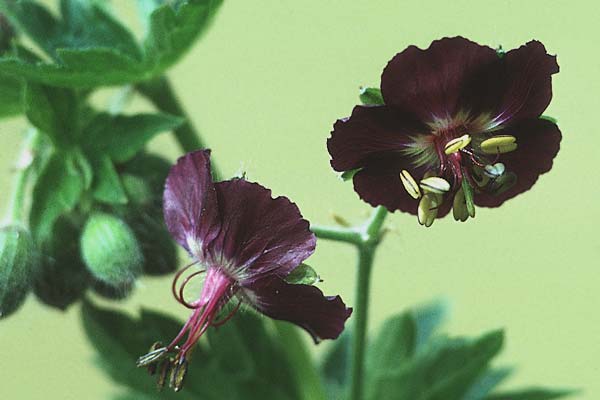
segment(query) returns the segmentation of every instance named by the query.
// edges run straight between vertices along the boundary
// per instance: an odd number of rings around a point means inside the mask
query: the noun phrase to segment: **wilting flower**
[[[461,37],[436,40],[424,51],[412,45],[395,56],[382,73],[381,92],[385,105],[356,106],[349,118],[337,121],[328,144],[332,167],[337,171],[359,170],[353,177],[355,189],[362,199],[373,205],[382,205],[391,211],[399,210],[417,215],[421,225],[430,226],[436,217],[445,216],[452,207],[454,219],[463,221],[475,215],[475,205],[495,208],[505,201],[531,188],[541,174],[548,171],[559,148],[561,134],[554,122],[540,117],[552,98],[551,75],[559,71],[555,56],[549,56],[541,42],[534,41],[504,54],[486,46],[482,46]]]
[[[270,317],[295,323],[309,332],[315,341],[336,338],[343,330],[345,321],[351,313],[339,296],[327,297],[317,288],[312,285],[287,283],[286,277],[314,252],[316,240],[295,204],[285,197],[271,198],[271,191],[258,184],[239,179],[213,183],[210,169],[210,150],[192,152],[179,159],[167,178],[164,196],[164,215],[167,226],[173,238],[189,252],[195,262],[179,272],[173,282],[173,294],[180,303],[194,311],[180,332],[168,346],[154,345],[149,353],[138,360],[138,366],[149,366],[152,372],[160,368],[159,385],[163,385],[166,377],[170,373],[172,386],[178,391],[185,375],[189,353],[209,327],[220,325],[235,313],[241,302]],[[187,301],[184,296],[186,287],[191,280],[200,275],[205,275],[203,288],[195,301]],[[217,317],[230,300],[238,304],[229,315],[218,321]],[[200,264],[200,270],[191,273],[183,280],[182,276],[195,264]]]

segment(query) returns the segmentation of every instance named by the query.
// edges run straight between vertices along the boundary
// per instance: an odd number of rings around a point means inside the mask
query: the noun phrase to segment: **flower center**
[[[504,164],[498,162],[500,155],[517,150],[517,141],[515,137],[510,135],[498,135],[492,136],[488,133],[481,133],[474,135],[465,133],[458,137],[456,130],[437,131],[432,141],[439,162],[439,166],[426,172],[421,180],[417,182],[408,170],[402,170],[400,174],[400,180],[409,195],[419,201],[418,210],[418,220],[421,225],[430,226],[437,216],[439,207],[446,201],[452,201],[453,217],[459,222],[475,216],[475,210],[473,198],[476,193],[486,192],[492,194],[498,194],[510,188],[516,182],[516,176],[510,173],[506,173]]]

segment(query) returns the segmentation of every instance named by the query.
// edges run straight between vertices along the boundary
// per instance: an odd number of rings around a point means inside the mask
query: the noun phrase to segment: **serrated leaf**
[[[19,114],[23,111],[23,84],[21,79],[16,77],[0,74],[0,118],[10,117]]]
[[[141,58],[141,52],[132,34],[101,7],[93,1],[83,0],[60,0],[61,19],[57,19],[46,9],[41,5],[33,1],[23,1],[16,2],[8,2],[2,7],[14,23],[25,32],[50,56],[59,61],[61,60],[58,49],[111,48],[124,55],[137,59]]]
[[[416,350],[417,338],[417,325],[413,315],[409,312],[389,318],[385,321],[374,341],[370,344],[366,361],[366,366],[367,370],[387,370],[400,367],[412,358]]]
[[[84,188],[84,177],[78,163],[70,153],[57,152],[52,155],[35,182],[30,215],[30,225],[36,239],[42,241],[46,240],[52,229],[54,223],[59,216],[71,210],[77,205]]]
[[[424,305],[416,307],[412,312],[415,322],[417,328],[416,345],[417,350],[424,347],[436,333],[437,330],[440,326],[448,317],[449,309],[447,302],[443,300],[436,300]]]
[[[284,278],[286,282],[292,284],[298,284],[313,285],[321,280],[319,276],[315,270],[310,266],[306,264],[302,263],[297,267],[288,275]]]
[[[77,115],[78,111],[77,98],[74,92],[70,90],[31,83],[28,83],[25,88],[24,101],[25,113],[31,124],[49,136],[56,147],[67,148],[71,146],[77,135]]]
[[[164,4],[153,10],[149,18],[148,31],[142,46],[135,45],[126,29],[100,8],[83,0],[69,0],[63,8],[63,18],[59,21],[40,5],[25,0],[19,7],[4,7],[5,11],[47,52],[55,58],[54,62],[33,62],[14,56],[0,57],[0,72],[22,77],[28,80],[55,86],[85,88],[101,86],[120,85],[152,79],[161,75],[181,58],[210,24],[223,0],[190,0]],[[74,29],[87,24],[86,34],[81,37],[73,34]],[[74,17],[73,7],[86,10],[83,16]],[[140,46],[143,52],[137,51]]]
[[[511,368],[500,368],[496,369],[491,369],[482,374],[474,384],[470,387],[468,391],[462,399],[463,400],[483,400],[491,391],[508,377],[512,373],[513,369]]]
[[[115,116],[107,113],[100,113],[92,120],[82,134],[84,149],[88,154],[107,154],[115,163],[122,163],[131,159],[144,147],[146,143],[159,133],[175,129],[183,122],[181,118],[165,114],[140,114],[129,116],[119,115]]]
[[[502,346],[503,337],[502,332],[496,331],[483,336],[475,341],[457,340],[440,340],[434,345],[430,345],[429,349],[419,352],[415,358],[397,368],[367,370],[369,386],[367,390],[367,400],[459,400],[466,394],[469,388],[486,369],[490,360],[499,352]]]
[[[384,105],[384,100],[381,93],[381,89],[377,88],[366,87],[361,89],[359,97],[363,105]]]
[[[577,393],[577,391],[571,390],[557,390],[537,388],[523,390],[496,394],[491,395],[485,398],[487,400],[549,400],[561,398]]]
[[[158,340],[166,344],[174,337],[183,324],[153,311],[143,310],[139,318],[132,318],[114,310],[103,309],[89,302],[84,302],[81,313],[85,332],[97,351],[100,365],[116,383],[123,385],[127,391],[116,398],[125,399],[170,399],[193,398],[208,400],[256,400],[270,398],[285,400],[298,400],[297,388],[290,374],[292,367],[283,355],[281,344],[265,326],[263,321],[253,314],[240,312],[218,330],[212,328],[207,332],[208,340],[204,337],[195,348],[183,389],[179,394],[166,389],[161,393],[155,388],[154,379],[144,370],[135,366],[136,358],[147,352],[150,345]]]
[[[121,180],[114,166],[112,161],[108,155],[99,152],[96,157],[92,162],[94,173],[93,195],[96,200],[110,204],[126,204],[128,199],[123,187]]]

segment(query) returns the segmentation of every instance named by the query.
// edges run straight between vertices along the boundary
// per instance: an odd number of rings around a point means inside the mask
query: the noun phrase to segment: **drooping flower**
[[[531,188],[540,175],[548,171],[559,149],[561,133],[555,123],[541,116],[552,98],[551,76],[559,71],[555,56],[549,56],[541,42],[532,41],[505,54],[460,37],[435,40],[426,51],[412,45],[395,56],[384,69],[381,81],[381,95],[385,104],[355,107],[350,117],[337,121],[328,143],[332,167],[337,171],[359,170],[353,177],[354,189],[362,199],[374,206],[381,205],[392,211],[399,210],[417,215],[421,225],[430,226],[436,218],[446,215],[452,209],[455,220],[463,221],[475,215],[475,206],[494,207]]]
[[[343,330],[345,321],[351,313],[339,296],[327,297],[313,285],[289,283],[286,279],[315,251],[316,239],[294,203],[284,197],[271,198],[271,191],[258,184],[239,179],[213,183],[211,176],[209,149],[190,153],[179,159],[167,178],[164,195],[164,215],[166,224],[173,238],[188,251],[194,262],[176,275],[172,286],[174,295],[180,303],[193,310],[192,315],[172,342],[166,346],[155,344],[149,353],[138,360],[138,366],[149,366],[152,371],[160,367],[159,384],[164,384],[165,377],[170,373],[171,385],[177,390],[181,387],[190,352],[203,334],[212,326],[220,325],[234,314],[242,302],[268,317],[295,323],[309,332],[315,341],[336,338]],[[185,299],[185,290],[189,282],[199,275],[204,275],[204,286],[194,302]],[[228,316],[216,318],[230,302],[237,305]],[[188,272],[196,264],[200,266],[200,270]],[[181,279],[187,271],[188,277]]]

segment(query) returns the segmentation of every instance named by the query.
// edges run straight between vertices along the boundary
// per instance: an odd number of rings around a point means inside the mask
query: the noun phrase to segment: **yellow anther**
[[[458,190],[454,197],[452,209],[453,213],[454,220],[463,222],[467,220],[469,216],[469,210],[468,212],[464,191],[462,189]]]
[[[417,215],[419,224],[428,227],[432,225],[436,218],[438,213],[438,208],[442,201],[442,196],[438,194],[432,193],[428,193],[423,196],[419,203],[418,207],[418,211]]]
[[[406,170],[402,170],[400,174],[400,178],[403,185],[409,195],[415,199],[419,199],[421,196],[421,192],[417,183],[410,173]]]
[[[506,135],[500,135],[489,138],[483,141],[480,145],[482,151],[487,154],[500,154],[510,152],[516,150],[517,148],[516,138],[514,136]]]
[[[446,155],[448,155],[456,152],[464,148],[470,144],[471,140],[471,136],[467,134],[464,135],[458,138],[453,139],[446,143],[445,148],[444,150]]]
[[[444,179],[440,177],[433,176],[425,178],[421,181],[419,185],[424,191],[432,193],[442,194],[450,190],[450,186],[449,182]]]

